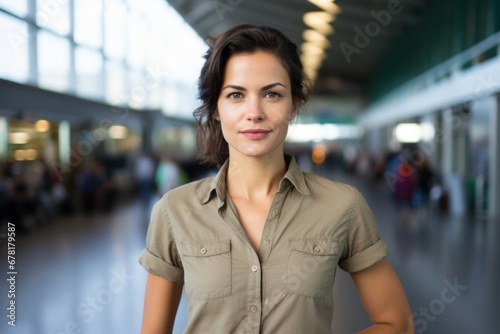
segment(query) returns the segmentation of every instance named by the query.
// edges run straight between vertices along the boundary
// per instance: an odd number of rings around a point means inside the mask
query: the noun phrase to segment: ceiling
[[[336,0],[335,2],[341,11],[331,24],[335,31],[327,37],[331,45],[326,51],[326,57],[319,69],[314,90],[315,95],[336,95],[364,97],[366,92],[367,82],[378,61],[398,39],[402,37],[407,29],[416,23],[420,13],[429,5],[429,0]],[[270,25],[283,31],[293,41],[299,46],[304,42],[302,35],[303,31],[309,28],[303,21],[303,15],[308,12],[321,11],[319,7],[305,0],[167,0],[202,37],[214,35],[236,24],[245,23]],[[397,14],[390,15],[390,22],[385,27],[369,22],[376,21],[372,13],[388,9],[388,4],[400,3]],[[367,27],[373,29],[372,37],[363,45],[358,41],[359,48],[356,47],[355,39],[360,29],[364,31]],[[340,46],[348,48],[347,44],[358,49],[351,53],[349,63]]]

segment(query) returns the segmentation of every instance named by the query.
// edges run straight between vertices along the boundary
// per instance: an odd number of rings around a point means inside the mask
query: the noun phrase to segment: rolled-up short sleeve
[[[373,214],[362,195],[356,189],[356,198],[351,211],[351,221],[348,234],[346,249],[339,263],[340,268],[350,273],[356,272],[367,268],[386,257],[387,253],[387,247],[384,241],[380,239]]]
[[[175,283],[183,283],[184,279],[184,273],[181,260],[177,248],[167,212],[167,205],[165,197],[155,204],[152,211],[150,224],[148,230],[146,241],[146,249],[144,249],[139,258],[139,262],[148,272],[166,279]]]

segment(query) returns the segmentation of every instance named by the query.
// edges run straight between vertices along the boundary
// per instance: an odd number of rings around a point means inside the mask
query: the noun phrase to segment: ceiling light
[[[316,30],[320,33],[326,36],[333,32],[333,28],[330,24],[334,19],[333,15],[327,12],[321,12],[309,12],[304,14],[303,18],[303,22],[308,26]]]
[[[326,37],[317,31],[312,29],[308,29],[303,32],[303,39],[308,42],[316,45],[319,47],[324,49],[330,46],[330,43]]]
[[[335,15],[341,12],[341,11],[340,7],[333,2],[335,0],[307,0],[311,3],[331,14]]]
[[[30,137],[28,133],[24,132],[11,132],[13,133],[9,133],[9,143],[14,144],[25,144],[29,141]]]
[[[308,42],[301,44],[301,50],[303,54],[319,55],[324,56],[325,52],[323,48],[321,48],[318,46],[309,42]]]
[[[25,150],[18,150],[14,151],[14,159],[17,161],[22,161],[26,159],[26,154]]]
[[[397,140],[401,143],[415,143],[419,142],[422,138],[422,133],[420,125],[415,123],[401,123],[396,126],[394,130],[394,134]]]
[[[123,139],[127,138],[128,134],[128,129],[124,126],[118,125],[114,125],[110,127],[108,131],[109,137],[113,139]]]
[[[38,132],[45,132],[49,130],[50,128],[50,123],[46,120],[38,120],[35,124],[35,130]]]
[[[35,160],[37,158],[38,154],[36,150],[34,149],[28,149],[25,151],[26,155],[26,159],[29,160]]]
[[[301,61],[304,67],[312,68],[314,69],[318,69],[320,65],[322,60],[318,58],[309,57],[305,57],[301,59]]]

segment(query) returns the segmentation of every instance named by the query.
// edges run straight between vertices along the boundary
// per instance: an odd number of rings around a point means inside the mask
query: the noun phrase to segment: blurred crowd
[[[151,153],[143,153],[135,157],[120,156],[95,158],[89,159],[76,168],[65,170],[63,174],[58,166],[41,159],[33,161],[16,163],[9,161],[0,164],[0,223],[3,227],[8,222],[15,222],[19,233],[26,232],[36,227],[50,223],[57,217],[70,216],[76,214],[92,215],[101,212],[108,212],[114,208],[117,202],[139,197],[145,206],[150,206],[152,201],[156,200],[169,190],[198,177],[207,171],[202,169],[194,162],[179,163],[172,156],[166,155],[159,156]]]
[[[420,150],[410,147],[404,147],[397,151],[377,152],[370,152],[358,145],[347,145],[343,146],[333,145],[323,145],[309,146],[292,147],[292,152],[296,157],[299,164],[304,171],[330,176],[334,173],[338,172],[356,176],[370,182],[384,182],[390,191],[391,196],[397,207],[415,210],[426,207],[431,207],[444,211],[448,210],[447,193],[440,175],[432,166],[427,156]]]

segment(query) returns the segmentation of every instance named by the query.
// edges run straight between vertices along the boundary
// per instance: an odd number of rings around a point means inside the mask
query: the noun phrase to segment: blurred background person
[[[179,165],[174,161],[170,155],[164,154],[156,169],[155,178],[157,193],[160,197],[170,190],[180,185],[181,181],[181,171]]]
[[[140,154],[137,158],[135,168],[135,175],[139,190],[141,202],[144,208],[148,209],[150,205],[152,200],[154,183],[155,172],[156,166],[152,154],[148,152],[145,152]]]

